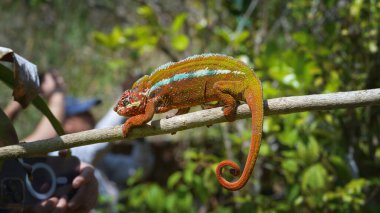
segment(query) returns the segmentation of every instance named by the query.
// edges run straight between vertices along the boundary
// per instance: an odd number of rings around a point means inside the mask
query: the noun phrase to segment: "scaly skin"
[[[126,137],[131,128],[143,125],[150,121],[155,113],[162,113],[172,109],[178,109],[178,114],[182,114],[187,113],[190,107],[198,105],[208,106],[207,104],[211,102],[216,101],[223,104],[225,117],[229,121],[235,120],[237,103],[239,101],[244,101],[248,104],[252,114],[252,135],[251,144],[247,160],[241,175],[236,181],[232,182],[227,181],[222,175],[222,169],[228,166],[233,168],[229,172],[237,177],[240,173],[240,167],[235,163],[229,160],[225,160],[218,164],[216,171],[217,179],[222,186],[230,190],[237,190],[242,188],[247,182],[253,170],[259,151],[261,138],[263,119],[263,98],[260,80],[256,76],[253,70],[245,64],[231,57],[218,54],[204,54],[190,57],[175,63],[170,62],[157,68],[151,75],[143,77],[137,81],[130,90],[126,90],[114,110],[121,116],[130,117],[123,126],[123,135]]]

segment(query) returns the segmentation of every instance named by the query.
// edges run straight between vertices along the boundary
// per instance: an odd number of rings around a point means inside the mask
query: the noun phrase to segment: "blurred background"
[[[67,92],[79,98],[98,97],[104,102],[91,111],[99,120],[121,95],[123,82],[134,76],[148,74],[158,66],[169,61],[176,61],[191,55],[210,52],[227,54],[240,59],[254,67],[263,84],[264,98],[269,98],[357,90],[380,87],[380,2],[375,0],[290,0],[286,1],[242,0],[186,0],[174,1],[138,0],[88,0],[84,1],[64,0],[2,0],[0,4],[0,45],[11,49],[38,65],[40,73],[54,67],[65,80]],[[258,161],[249,183],[241,190],[233,193],[222,188],[216,181],[214,170],[217,163],[228,158],[244,164],[250,141],[250,120],[179,132],[175,135],[147,138],[153,147],[156,169],[143,178],[139,177],[138,172],[127,180],[117,207],[118,211],[190,212],[380,212],[380,107],[367,107],[363,108],[301,113],[265,117],[263,140]],[[33,130],[41,115],[35,108],[29,106],[14,123],[20,137]],[[12,99],[11,92],[4,84],[0,84],[0,107],[4,106]],[[120,152],[128,155],[128,145],[118,145],[123,147]],[[96,211],[103,212],[109,211],[99,206]],[[99,203],[105,202],[106,198],[100,196]]]

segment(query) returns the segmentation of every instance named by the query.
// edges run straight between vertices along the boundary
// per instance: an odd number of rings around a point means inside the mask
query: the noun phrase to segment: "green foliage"
[[[142,6],[137,9],[137,13],[142,17],[147,19],[148,24],[129,26],[123,29],[116,25],[108,35],[100,32],[94,32],[93,35],[95,40],[106,47],[113,49],[124,47],[131,49],[136,50],[139,55],[149,52],[162,41],[162,37],[167,36],[173,50],[182,52],[187,49],[190,41],[186,34],[182,33],[185,22],[188,16],[186,13],[182,13],[176,16],[171,24],[170,28],[161,27],[152,17],[154,16],[152,9],[148,6]]]
[[[196,209],[194,205],[194,199],[198,198],[200,203],[207,204],[210,200],[210,195],[216,192],[217,188],[216,181],[209,182],[209,180],[214,177],[211,166],[198,166],[201,164],[209,164],[210,159],[215,159],[214,157],[203,154],[198,154],[193,150],[189,150],[184,153],[185,158],[187,162],[184,168],[183,172],[175,172],[169,177],[165,188],[157,184],[151,183],[133,185],[134,181],[128,181],[129,186],[128,189],[123,192],[123,197],[127,199],[127,206],[136,211],[174,212],[196,212]]]

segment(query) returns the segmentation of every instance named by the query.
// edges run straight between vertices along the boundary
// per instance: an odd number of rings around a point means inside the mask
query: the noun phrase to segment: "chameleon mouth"
[[[126,108],[128,108],[135,107],[140,105],[140,101],[136,101],[136,102],[131,103],[126,106]]]

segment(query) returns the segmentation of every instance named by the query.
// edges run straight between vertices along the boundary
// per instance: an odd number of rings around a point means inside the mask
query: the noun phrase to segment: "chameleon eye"
[[[128,105],[128,100],[127,99],[123,99],[122,103],[124,106]]]

